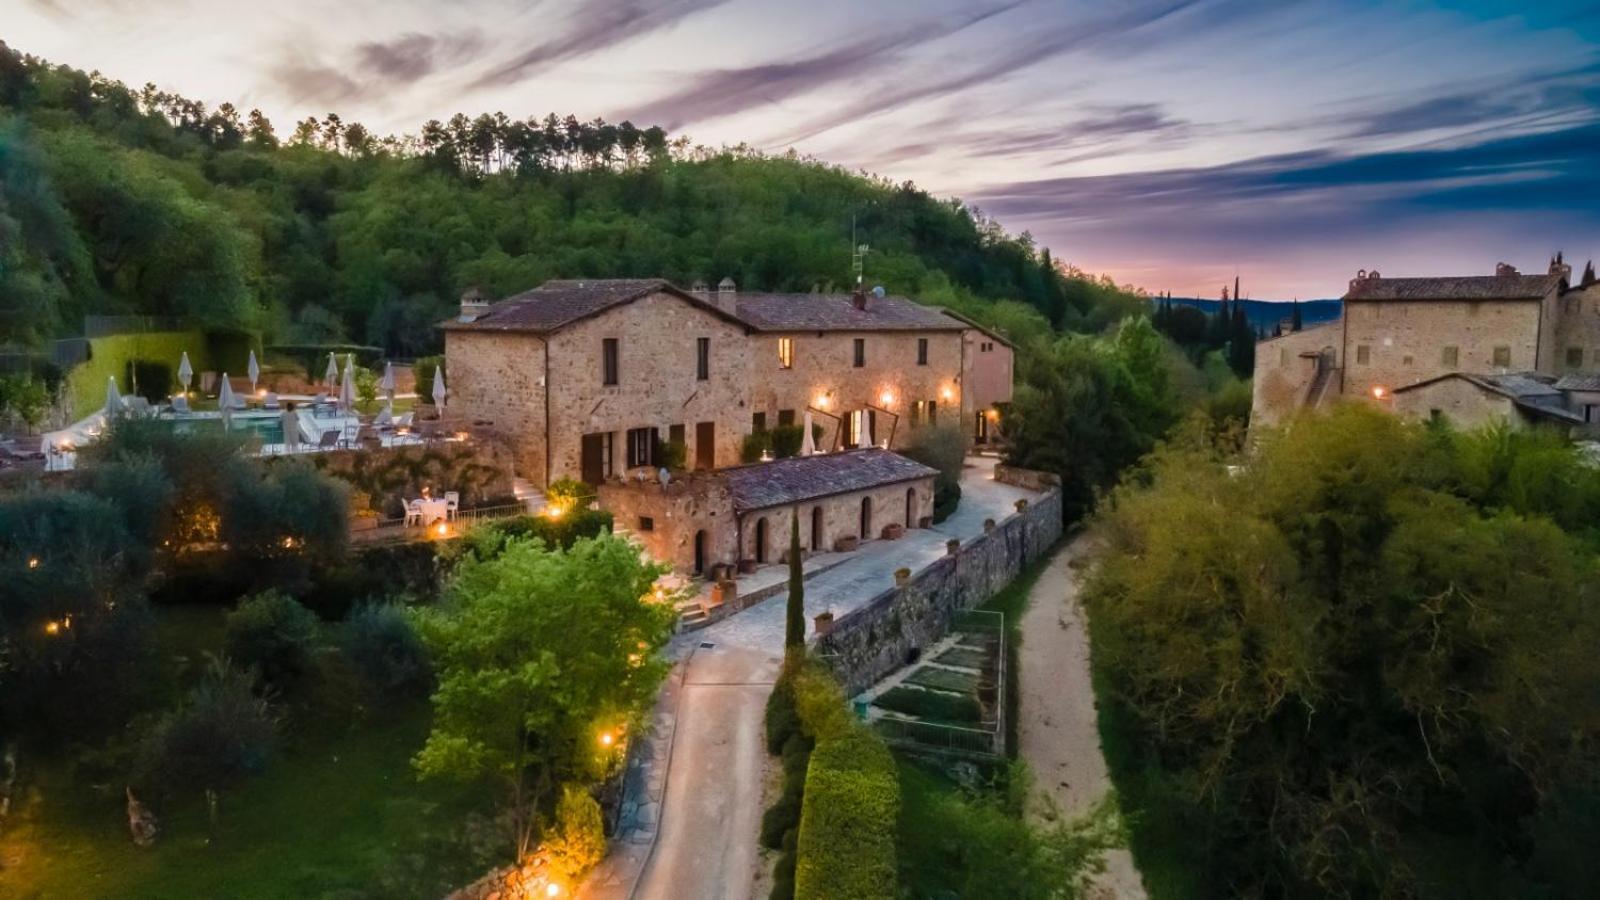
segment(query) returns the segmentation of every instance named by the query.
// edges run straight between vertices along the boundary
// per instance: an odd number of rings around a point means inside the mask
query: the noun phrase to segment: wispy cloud
[[[1584,119],[1600,118],[1600,62],[1577,67],[1531,73],[1519,78],[1498,77],[1479,84],[1415,100],[1373,109],[1354,118],[1349,136],[1357,138],[1399,135],[1443,129],[1486,126],[1507,120],[1528,117],[1549,118],[1564,115],[1575,115]]]
[[[618,117],[657,121],[674,130],[692,122],[721,118],[818,90],[824,87],[853,81],[875,71],[900,64],[900,53],[952,35],[1020,6],[1023,0],[1014,0],[967,16],[927,21],[905,28],[869,35],[817,50],[786,61],[704,72],[694,77],[687,86],[622,114]]]
[[[270,78],[283,94],[295,103],[334,104],[360,97],[364,92],[361,84],[349,75],[304,54],[293,53],[273,64],[269,71]]]
[[[438,68],[468,59],[482,50],[485,41],[476,30],[447,35],[431,35],[412,32],[389,40],[363,43],[356,48],[357,65],[366,75],[396,83],[413,83],[431,74]]]
[[[474,81],[473,87],[504,85],[525,79],[560,63],[584,57],[649,33],[669,27],[694,14],[722,5],[728,0],[665,0],[653,3],[642,0],[584,0],[570,16],[562,33],[491,67]]]
[[[1020,32],[1024,36],[1012,45],[988,54],[989,61],[945,76],[921,80],[909,80],[895,89],[875,92],[837,110],[803,124],[782,138],[779,143],[796,143],[848,124],[915,103],[956,94],[979,85],[991,83],[1061,55],[1091,48],[1103,49],[1112,43],[1132,38],[1156,25],[1183,17],[1193,31],[1225,24],[1263,8],[1261,0],[1165,0],[1126,7],[1088,22],[1073,21]]]

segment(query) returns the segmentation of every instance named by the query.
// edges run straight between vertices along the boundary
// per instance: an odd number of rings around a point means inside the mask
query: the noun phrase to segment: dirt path
[[[1100,746],[1090,669],[1088,636],[1078,599],[1079,579],[1071,564],[1089,551],[1088,537],[1080,535],[1056,553],[1030,592],[1030,601],[1021,623],[1022,639],[1019,651],[1019,753],[1033,771],[1039,791],[1053,798],[1065,816],[1072,817],[1085,812],[1112,787]],[[1129,851],[1113,850],[1107,857],[1107,870],[1098,880],[1101,895],[1126,900],[1142,900],[1147,897]]]

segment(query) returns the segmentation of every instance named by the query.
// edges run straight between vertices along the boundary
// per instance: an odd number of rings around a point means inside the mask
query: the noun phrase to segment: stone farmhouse
[[[568,477],[596,486],[600,503],[655,556],[693,573],[777,560],[788,546],[790,517],[800,514],[806,551],[847,546],[924,524],[931,514],[933,470],[892,453],[930,426],[957,422],[975,446],[998,442],[996,406],[1011,400],[1013,349],[1004,338],[946,311],[876,291],[847,294],[740,293],[728,278],[714,290],[684,290],[662,279],[556,280],[492,304],[475,291],[464,296],[459,317],[442,324],[450,394],[444,415],[452,422],[497,434],[512,447],[519,474],[539,490]],[[810,415],[817,455],[745,465],[742,445],[753,433],[800,425]],[[682,447],[686,471],[659,478],[667,445]]]
[[[1377,272],[1361,272],[1350,283],[1340,319],[1259,343],[1256,356],[1252,424],[1274,425],[1300,410],[1321,408],[1340,399],[1365,400],[1411,418],[1443,417],[1466,428],[1501,420],[1517,426],[1543,424],[1577,434],[1600,433],[1600,286],[1591,281],[1571,286],[1571,270],[1558,255],[1544,274],[1526,275],[1502,262],[1490,276],[1384,278]]]

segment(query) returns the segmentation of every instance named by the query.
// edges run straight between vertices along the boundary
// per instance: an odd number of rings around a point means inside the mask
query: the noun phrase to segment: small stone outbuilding
[[[657,479],[609,482],[599,488],[599,503],[613,514],[618,531],[635,537],[650,555],[685,574],[710,577],[718,567],[731,571],[787,561],[791,522],[798,520],[802,553],[853,549],[865,540],[896,538],[909,528],[929,526],[932,516],[934,469],[890,451],[874,448],[798,457],[672,477],[663,485]]]

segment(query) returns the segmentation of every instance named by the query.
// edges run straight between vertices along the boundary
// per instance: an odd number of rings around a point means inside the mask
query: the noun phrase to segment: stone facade
[[[1427,279],[1387,279],[1364,273],[1351,283],[1340,320],[1259,343],[1256,354],[1252,425],[1274,426],[1298,410],[1320,407],[1340,398],[1379,403],[1405,416],[1436,409],[1461,424],[1499,420],[1508,414],[1508,399],[1468,382],[1438,385],[1399,401],[1394,392],[1453,373],[1488,375],[1535,373],[1545,376],[1600,370],[1600,285],[1574,289],[1567,286],[1570,270],[1557,259],[1546,275],[1526,276],[1502,263],[1493,276]],[[1568,398],[1568,406],[1581,413],[1580,398]]]
[[[963,354],[962,383],[962,426],[975,444],[992,444],[999,441],[997,406],[1010,403],[1012,397],[1014,352],[1009,343],[984,330],[972,328],[962,333]],[[980,415],[986,420],[979,423]]]
[[[739,517],[738,524],[742,559],[763,563],[783,562],[789,546],[791,519],[798,513],[801,545],[804,553],[833,550],[841,539],[854,538],[860,542],[883,538],[885,527],[895,525],[907,530],[917,527],[932,516],[933,480],[932,476],[908,483],[899,483],[800,502],[791,506],[749,511]],[[862,535],[863,501],[870,501],[869,532]]]
[[[566,327],[550,336],[550,480],[582,477],[581,443],[585,434],[610,434],[612,462],[606,476],[620,475],[626,471],[627,430],[656,427],[662,441],[670,438],[673,425],[682,425],[690,465],[698,458],[697,424],[713,422],[715,466],[738,464],[741,440],[749,429],[745,386],[749,377],[744,329],[670,294],[658,292]],[[604,386],[602,356],[605,339],[618,341],[618,384]],[[710,339],[708,379],[699,380],[697,361],[699,339]]]
[[[927,414],[919,414],[917,426],[912,424],[914,402],[930,403],[935,422],[952,422],[961,408],[962,334],[959,330],[916,333],[839,331],[795,333],[759,333],[749,338],[751,418],[744,426],[751,431],[754,414],[763,414],[769,427],[778,423],[780,413],[792,414],[794,423],[800,422],[808,406],[812,408],[814,424],[824,426],[823,449],[843,447],[842,418],[863,409],[873,411],[873,443],[879,446],[891,439],[891,449],[906,446],[917,428],[929,424]],[[790,341],[792,364],[785,369],[780,356],[779,341]],[[855,340],[863,341],[864,365],[855,367]],[[926,341],[926,363],[919,363],[919,342]]]
[[[828,632],[812,640],[816,653],[829,664],[849,695],[855,695],[905,664],[913,651],[928,648],[947,633],[958,614],[976,607],[1013,581],[1028,564],[1042,557],[1059,541],[1062,531],[1060,492],[1055,489],[999,523],[992,530],[963,544],[958,551],[914,575],[905,585],[889,589],[866,604],[835,621]]]
[[[653,479],[646,482],[609,482],[598,487],[596,497],[601,506],[612,513],[616,529],[638,541],[651,558],[671,565],[680,574],[703,575],[716,565],[736,566],[739,557],[738,527],[734,514],[732,498],[725,480],[716,473],[692,472],[675,478],[664,488]],[[701,541],[701,555],[697,569],[696,540]]]
[[[1520,424],[1523,418],[1519,415],[1511,398],[1496,393],[1466,379],[1458,378],[1443,378],[1406,389],[1394,395],[1394,412],[1408,418],[1427,419],[1436,411],[1457,426],[1470,429],[1496,423]]]
[[[531,335],[447,330],[445,339],[450,395],[447,405],[454,419],[468,423],[487,423],[510,440],[518,470],[524,473],[537,473],[541,480],[546,469],[546,374],[547,346],[543,339]]]

